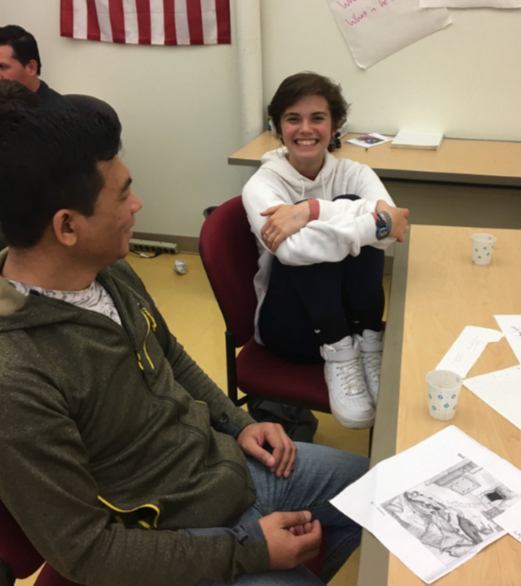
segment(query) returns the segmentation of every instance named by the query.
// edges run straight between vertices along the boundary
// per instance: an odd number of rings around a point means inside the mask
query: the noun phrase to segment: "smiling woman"
[[[325,379],[328,386],[331,411],[342,425],[357,428],[370,427],[374,420],[381,362],[384,297],[382,286],[385,248],[395,239],[403,241],[407,223],[408,210],[396,208],[382,183],[369,167],[346,159],[337,159],[326,151],[332,137],[345,121],[349,109],[339,86],[329,79],[314,73],[306,72],[291,76],[282,82],[269,107],[269,114],[284,147],[265,154],[261,167],[244,187],[243,201],[260,250],[259,269],[255,281],[258,303],[256,318],[256,339],[278,355],[297,363],[325,362]]]
[[[287,157],[290,164],[302,174],[306,176],[317,175],[324,162],[324,152],[330,142],[333,135],[332,120],[327,101],[324,97],[317,95],[311,95],[303,98],[286,110],[281,117],[280,123],[282,140],[288,151]]]

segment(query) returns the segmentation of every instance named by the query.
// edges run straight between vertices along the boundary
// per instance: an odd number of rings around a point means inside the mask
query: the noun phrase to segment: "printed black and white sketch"
[[[431,552],[447,566],[456,559],[470,554],[475,546],[494,541],[496,533],[503,530],[492,520],[521,499],[521,495],[510,490],[485,470],[463,456],[462,462],[418,485],[381,504],[381,507],[423,544]]]

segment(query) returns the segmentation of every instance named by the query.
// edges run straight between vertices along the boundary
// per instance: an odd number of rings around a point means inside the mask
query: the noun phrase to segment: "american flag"
[[[214,44],[227,44],[231,43],[229,0],[61,0],[61,36],[71,38],[132,44],[181,45]]]

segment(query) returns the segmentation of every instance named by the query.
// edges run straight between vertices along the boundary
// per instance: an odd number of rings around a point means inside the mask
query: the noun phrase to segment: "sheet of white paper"
[[[488,545],[505,534],[494,522],[494,518],[521,499],[521,471],[468,436],[454,426],[449,426],[421,443],[378,464],[359,480],[348,487],[330,502],[338,509],[374,534],[383,544],[418,576],[429,584],[462,564]]]
[[[504,336],[500,331],[492,329],[472,326],[466,326],[436,368],[436,370],[450,370],[457,373],[464,378],[478,359],[488,343],[499,341]]]
[[[495,518],[496,522],[511,535],[516,539],[521,542],[521,502],[518,502],[510,508],[504,513]]]
[[[511,347],[519,362],[521,363],[521,315],[496,315],[495,318],[499,326],[505,335]]]
[[[453,8],[483,8],[483,7],[512,9],[513,8],[521,8],[521,0],[420,0],[420,8],[438,8],[442,7]]]
[[[463,385],[521,430],[521,366],[514,367],[463,380]]]
[[[386,143],[394,139],[391,137],[387,137],[378,133],[373,133],[344,141],[348,143],[367,148],[369,148]]]
[[[327,0],[339,27],[358,66],[365,69],[400,50],[429,35],[440,30],[452,22],[447,10],[443,8],[428,10],[420,9],[418,0]]]

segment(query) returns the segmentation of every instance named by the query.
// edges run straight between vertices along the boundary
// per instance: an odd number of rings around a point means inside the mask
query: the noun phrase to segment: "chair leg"
[[[10,566],[2,560],[0,558],[0,586],[13,586],[15,582]]]
[[[233,331],[229,330],[225,331],[226,354],[227,376],[228,392],[228,396],[235,405],[238,405],[237,381],[236,372],[236,358],[235,335]]]

